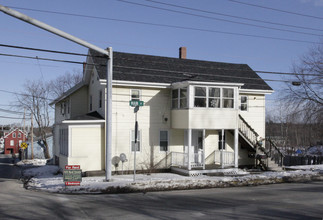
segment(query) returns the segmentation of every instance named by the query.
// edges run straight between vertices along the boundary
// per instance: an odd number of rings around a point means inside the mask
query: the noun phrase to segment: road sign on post
[[[130,102],[129,100],[129,105],[133,107],[139,106],[143,106],[144,105],[144,101],[135,100],[131,100]]]

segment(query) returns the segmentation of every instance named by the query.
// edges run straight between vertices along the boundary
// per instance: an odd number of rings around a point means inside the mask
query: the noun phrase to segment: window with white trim
[[[18,134],[18,138],[21,138],[21,133],[19,132]]]
[[[179,108],[178,99],[179,101],[179,96],[178,92],[179,93],[178,89],[174,89],[173,91],[172,89],[172,108],[176,109]]]
[[[179,99],[180,101],[180,108],[187,108],[187,88],[181,88],[179,89],[180,93]]]
[[[242,111],[248,111],[248,97],[246,96],[241,96],[241,108],[240,106],[241,110]]]
[[[194,107],[206,107],[206,96],[207,98],[206,91],[206,87],[195,87],[194,100]]]
[[[221,96],[221,90],[222,89],[218,88],[209,87],[208,100],[208,107],[213,108],[220,108],[221,104],[220,106]]]
[[[135,150],[135,130],[132,130],[131,133],[131,151],[134,152]],[[140,148],[141,146],[140,147],[141,143],[140,145],[141,141],[140,142],[141,138],[141,132],[142,131],[138,130],[137,139],[137,147],[136,151],[139,152],[140,152]]]
[[[168,131],[166,130],[161,130],[160,133],[160,151],[168,151],[168,146],[169,144],[168,141],[169,143],[168,138]]]
[[[222,99],[223,101],[223,106],[221,107],[226,108],[234,108],[234,89],[224,88],[223,89]]]
[[[140,90],[136,89],[132,89],[131,92],[131,101],[140,101]]]
[[[61,155],[68,156],[68,129],[66,128],[61,128],[59,131],[59,139],[60,153]]]
[[[61,104],[61,114],[64,115],[65,113],[66,104],[67,103],[63,102]]]
[[[14,138],[16,138],[16,133],[13,133],[12,136]]]
[[[14,140],[10,140],[10,146],[14,146]]]

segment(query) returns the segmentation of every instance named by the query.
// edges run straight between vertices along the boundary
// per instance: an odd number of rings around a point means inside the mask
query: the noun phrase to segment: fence
[[[312,165],[323,164],[323,156],[290,156],[286,155],[288,156],[284,156],[284,158],[283,162],[284,166],[288,166],[305,165]]]
[[[179,152],[171,152],[171,166],[187,167],[188,163],[188,160],[187,153]]]

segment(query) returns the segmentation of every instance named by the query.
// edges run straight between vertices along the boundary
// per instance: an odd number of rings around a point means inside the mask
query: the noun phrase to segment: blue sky
[[[255,70],[283,72],[290,72],[292,64],[311,47],[311,43],[250,37],[240,35],[252,35],[301,41],[318,42],[322,39],[323,30],[322,19],[285,13],[226,0],[179,0],[175,1],[167,0],[155,0],[163,3],[179,5],[183,8],[178,8],[160,4],[145,0],[97,0],[93,1],[85,0],[58,0],[52,1],[30,0],[26,1],[18,0],[2,0],[0,4],[14,9],[103,48],[112,47],[116,51],[173,57],[178,57],[178,47],[187,46],[187,55],[189,59],[194,59],[235,63],[245,63]],[[23,84],[28,80],[53,79],[68,72],[81,71],[82,65],[52,62],[0,56],[0,90],[15,92],[23,91]],[[87,49],[0,12],[0,44],[13,45],[74,52],[81,53],[87,53]],[[237,0],[241,2],[313,16],[323,17],[323,0]],[[0,53],[12,54],[70,60],[84,62],[84,57],[60,55],[0,47]],[[9,110],[9,105],[15,99],[14,95],[0,91],[0,108]],[[303,27],[295,28],[251,21],[225,16],[220,16],[213,13],[218,13],[270,22]],[[139,24],[117,21],[113,19],[177,26],[187,28],[209,30],[201,31]],[[111,20],[71,16],[58,14],[39,12],[25,9],[42,10],[109,18]],[[234,23],[239,22],[293,31],[293,32],[281,31]],[[259,74],[265,79],[282,79],[282,76],[263,74]],[[268,82],[274,90],[278,90],[282,87],[281,83]],[[11,123],[16,120],[0,118],[0,124]],[[16,117],[20,116],[0,112],[0,116]],[[137,4],[143,4],[168,9],[164,10],[143,6]],[[207,13],[185,9],[184,7],[207,11]],[[170,9],[186,13],[197,14],[196,16],[170,11]],[[268,99],[274,99],[281,94],[277,92]],[[217,19],[229,20],[234,22],[221,21]],[[219,32],[229,32],[234,34],[225,34]]]

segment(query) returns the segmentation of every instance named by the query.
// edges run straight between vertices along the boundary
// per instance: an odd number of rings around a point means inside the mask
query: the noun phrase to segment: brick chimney
[[[182,59],[186,59],[187,54],[187,50],[186,47],[180,47],[179,50],[179,58]]]

